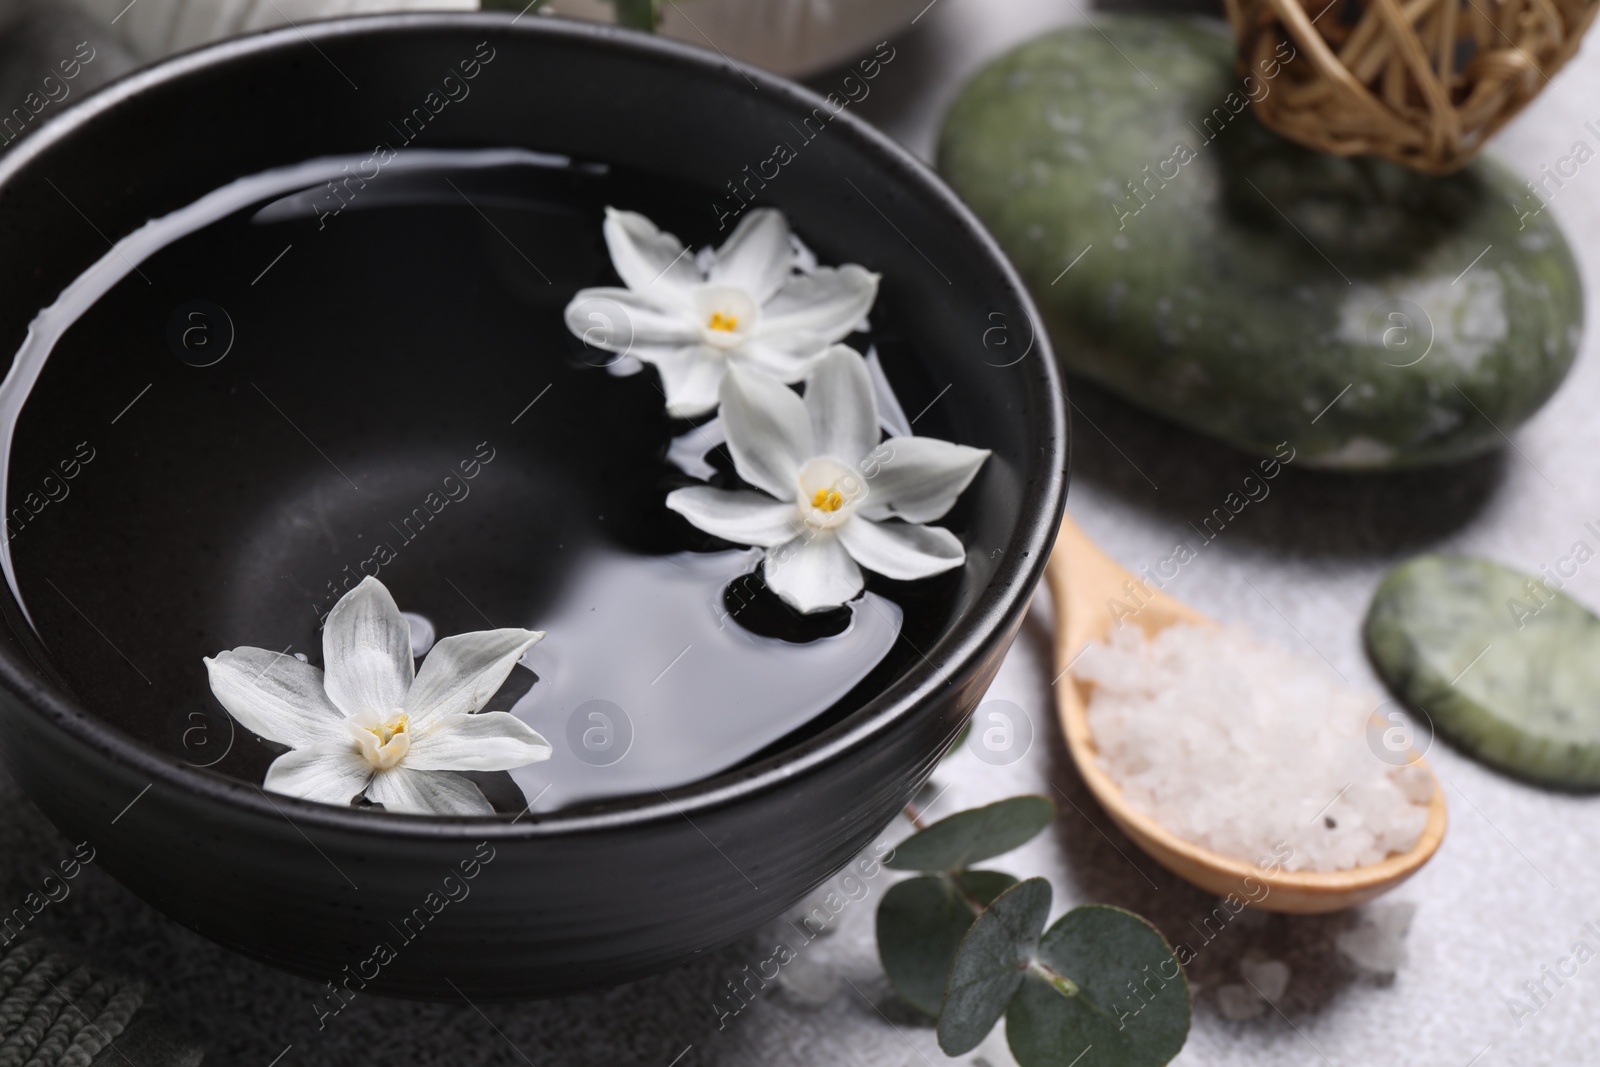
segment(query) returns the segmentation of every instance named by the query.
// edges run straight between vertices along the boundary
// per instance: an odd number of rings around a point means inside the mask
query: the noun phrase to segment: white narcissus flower
[[[879,445],[879,420],[867,363],[855,350],[836,344],[824,355],[807,381],[804,400],[784,383],[760,372],[731,367],[720,388],[721,417],[738,475],[761,492],[698,486],[674,490],[665,503],[700,529],[730,541],[767,548],[762,572],[768,586],[799,611],[812,612],[843,605],[863,589],[861,567],[897,580],[921,579],[958,567],[966,560],[963,543],[947,529],[922,525],[944,515],[975,476],[990,451],[919,436],[892,437]]]
[[[323,624],[324,671],[286,654],[245,646],[205,659],[213,694],[237,721],[255,734],[292,747],[269,766],[263,789],[328,804],[347,805],[360,794],[394,812],[457,815],[492,814],[493,808],[476,785],[457,771],[503,771],[550,758],[551,747],[544,738],[510,713],[478,711],[498,690],[525,651],[544,636],[543,632],[509,628],[450,636],[435,644],[415,674],[409,626],[384,584],[369,576],[337,603]]]
[[[747,211],[725,243],[717,249],[705,274],[677,237],[661,231],[644,215],[607,208],[603,231],[614,267],[626,286],[580,289],[564,311],[568,328],[588,344],[606,351],[630,354],[658,368],[670,416],[695,417],[714,410],[724,373],[731,365],[760,369],[784,382],[799,382],[829,346],[856,329],[874,302],[879,276],[854,264],[797,275],[788,224],[780,211],[766,207]],[[621,309],[621,317],[598,309],[612,304]]]

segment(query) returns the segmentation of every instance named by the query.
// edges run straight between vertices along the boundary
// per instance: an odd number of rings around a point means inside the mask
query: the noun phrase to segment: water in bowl
[[[760,585],[758,552],[714,541],[663,507],[665,493],[692,480],[665,457],[688,424],[667,419],[654,370],[619,378],[567,331],[560,312],[579,287],[616,283],[599,231],[604,205],[638,209],[694,246],[719,241],[709,192],[655,176],[519,150],[410,153],[364,185],[343,180],[355,159],[321,159],[241,180],[124,238],[37,319],[0,396],[8,535],[3,568],[31,623],[42,667],[97,716],[192,766],[258,783],[280,748],[236,727],[211,697],[200,658],[242,644],[285,650],[320,664],[320,619],[363,574],[377,574],[414,619],[419,638],[504,625],[549,631],[489,706],[518,713],[554,744],[551,761],[479,781],[502,811],[543,810],[663,791],[756,761],[840,721],[913,665],[951,619],[960,572],[911,585],[870,577],[865,597],[838,611],[802,618]],[[876,345],[897,389],[934,395],[893,328],[894,311],[881,297],[858,348]],[[733,476],[723,448],[705,456],[719,480]],[[939,435],[938,412],[917,428]]]

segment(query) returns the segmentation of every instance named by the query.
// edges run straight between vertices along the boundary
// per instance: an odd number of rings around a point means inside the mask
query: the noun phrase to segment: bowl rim
[[[510,817],[419,815],[362,811],[266,793],[258,784],[196,768],[108,724],[21,663],[27,654],[0,647],[0,683],[34,713],[41,713],[74,740],[172,790],[269,819],[284,818],[297,828],[396,839],[484,838],[502,841],[608,831],[682,818],[772,790],[870,742],[944,687],[948,676],[973,661],[992,634],[1019,623],[1042,577],[1065,504],[1070,443],[1065,387],[1031,296],[995,240],[930,167],[869,123],[841,109],[831,123],[921,195],[935,202],[988,256],[1029,320],[1037,365],[1026,387],[1042,418],[1041,439],[1059,441],[1058,463],[1041,460],[1023,482],[1022,496],[1040,506],[1023,510],[1001,563],[971,610],[957,618],[935,648],[943,652],[939,668],[926,658],[836,725],[758,763],[685,784],[654,797],[637,795],[596,801],[603,811],[534,813]],[[530,34],[619,52],[723,81],[744,80],[781,102],[809,109],[826,106],[822,95],[785,78],[691,45],[603,24],[543,16],[527,20],[507,12],[425,12],[343,16],[231,37],[152,63],[102,87],[46,123],[0,158],[0,197],[15,174],[83,127],[151,89],[243,58],[341,39],[478,27],[487,32]]]

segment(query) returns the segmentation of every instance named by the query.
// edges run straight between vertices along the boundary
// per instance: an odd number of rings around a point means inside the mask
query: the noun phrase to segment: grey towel
[[[38,940],[16,943],[0,957],[0,1067],[88,1067],[116,1062],[142,1067],[197,1067],[204,1051],[181,1035],[165,1018],[146,1009],[143,984],[92,970],[63,954],[49,950]]]

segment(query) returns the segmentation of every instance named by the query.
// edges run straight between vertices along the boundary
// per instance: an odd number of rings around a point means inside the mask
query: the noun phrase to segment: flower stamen
[[[368,762],[378,770],[388,770],[397,765],[410,749],[412,737],[409,727],[409,716],[402,712],[390,719],[376,724],[357,727],[354,731],[359,749]]]
[[[714,311],[710,317],[708,325],[708,329],[731,333],[737,331],[739,326],[739,320],[736,315],[726,314],[720,311]]]
[[[833,513],[838,511],[844,506],[845,498],[837,488],[824,488],[816,491],[812,499],[812,507],[826,512]]]

